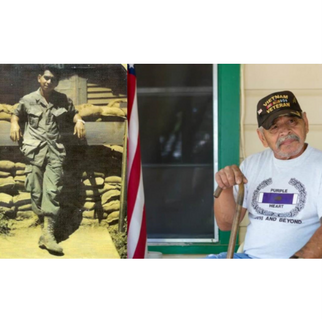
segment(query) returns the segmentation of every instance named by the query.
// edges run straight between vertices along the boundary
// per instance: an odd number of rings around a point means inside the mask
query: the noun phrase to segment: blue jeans
[[[215,254],[217,255],[213,254],[208,255],[204,258],[209,259],[226,259],[227,257],[227,252],[222,252],[224,253]],[[234,252],[233,259],[252,259],[251,257],[244,253],[235,253]]]

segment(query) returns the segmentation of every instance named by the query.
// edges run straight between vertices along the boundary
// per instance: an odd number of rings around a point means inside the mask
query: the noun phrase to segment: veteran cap
[[[283,116],[296,116],[302,119],[302,111],[300,106],[294,94],[290,91],[279,91],[271,94],[263,98],[258,102],[257,107],[257,115],[258,127],[262,126],[267,130],[273,125],[273,121],[278,117]]]

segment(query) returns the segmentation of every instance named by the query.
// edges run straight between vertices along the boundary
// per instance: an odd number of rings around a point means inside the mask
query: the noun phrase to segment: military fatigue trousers
[[[59,214],[60,208],[60,196],[62,188],[62,184],[63,170],[62,161],[58,159],[49,150],[42,166],[32,165],[29,166],[29,172],[26,178],[26,190],[31,193],[31,203],[33,212],[41,217],[45,215],[56,216]]]

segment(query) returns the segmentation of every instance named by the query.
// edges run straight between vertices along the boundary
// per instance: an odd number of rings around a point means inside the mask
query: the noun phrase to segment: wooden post
[[[123,149],[122,164],[121,185],[120,207],[119,222],[118,231],[120,232],[124,232],[124,223],[125,217],[127,213],[127,160],[127,138],[128,134],[127,132],[128,126],[127,121],[126,119],[124,128]]]

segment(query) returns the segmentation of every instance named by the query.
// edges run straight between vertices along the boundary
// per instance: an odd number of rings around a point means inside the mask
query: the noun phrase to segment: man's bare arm
[[[294,255],[299,258],[322,258],[322,219],[320,219],[321,225],[316,231],[310,239],[305,246],[295,253]]]
[[[214,207],[215,217],[218,225],[221,230],[226,231],[231,230],[232,223],[236,212],[236,204],[233,193],[233,186],[242,182],[247,184],[247,180],[237,165],[232,165],[224,168],[217,172],[215,178],[218,185],[220,187],[223,189],[221,193],[219,198],[215,199],[214,203]],[[240,220],[242,220],[246,213],[246,209],[243,207]]]
[[[74,135],[76,134],[78,138],[82,139],[83,138],[85,137],[85,126],[83,121],[80,115],[76,113],[73,119],[74,124],[75,123],[74,131]]]
[[[22,133],[19,124],[19,117],[15,115],[12,115],[11,120],[10,137],[12,141],[16,142],[20,140],[21,137],[22,139]]]

